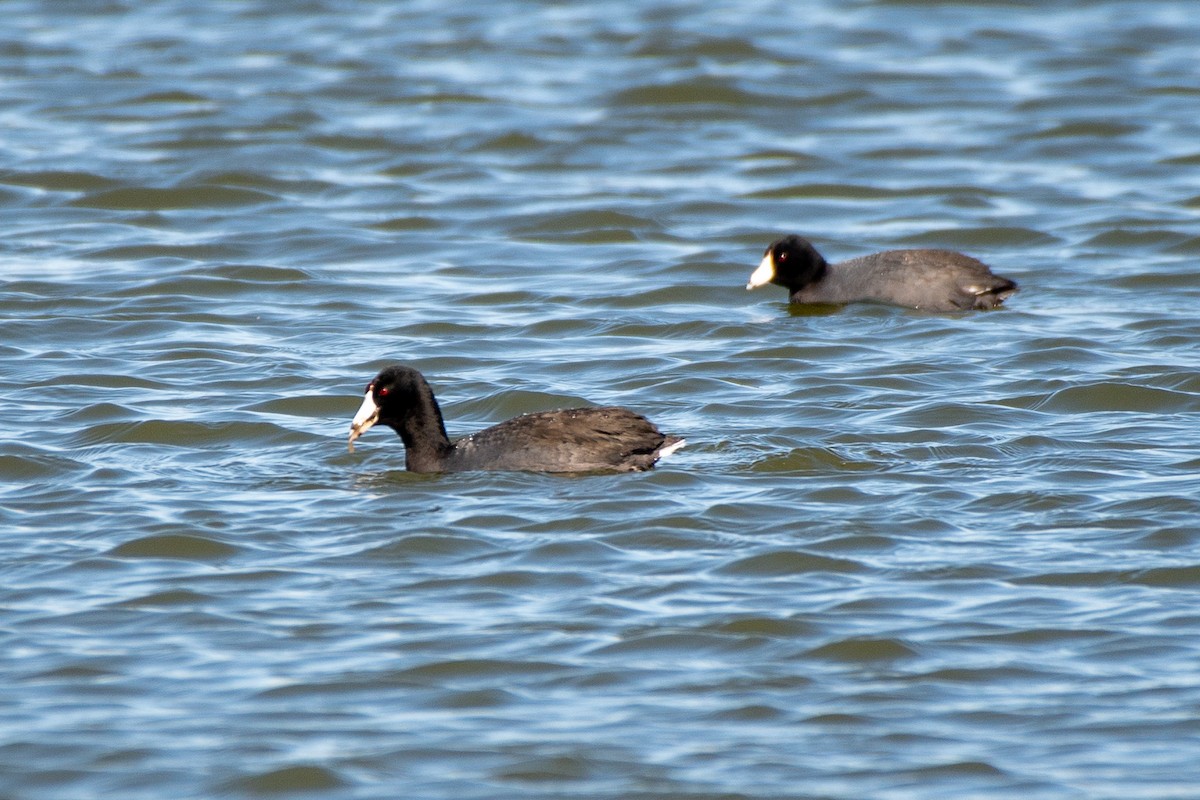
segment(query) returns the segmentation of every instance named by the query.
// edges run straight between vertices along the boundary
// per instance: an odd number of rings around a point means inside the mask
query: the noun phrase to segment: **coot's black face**
[[[762,261],[750,277],[747,289],[753,289],[771,283],[791,289],[800,288],[820,278],[824,271],[826,262],[809,241],[799,236],[791,235],[776,241],[766,248]]]
[[[353,451],[353,441],[379,422],[391,424],[399,421],[407,410],[416,405],[425,382],[416,370],[401,366],[394,366],[383,369],[367,387],[363,401],[352,421],[348,447]]]

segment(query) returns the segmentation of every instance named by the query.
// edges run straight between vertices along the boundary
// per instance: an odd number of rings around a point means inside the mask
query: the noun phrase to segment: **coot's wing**
[[[602,470],[628,470],[649,469],[658,458],[660,450],[678,442],[677,437],[666,437],[649,420],[629,410],[617,407],[594,407],[527,414],[496,425],[456,441],[449,467],[455,470],[497,469],[554,472],[580,472]]]
[[[830,293],[847,299],[840,302],[862,300],[893,304],[933,311],[992,308],[998,305],[1016,290],[1016,284],[1010,280],[993,274],[986,264],[972,257],[954,251],[930,249],[910,249],[886,251],[832,265],[825,282]]]

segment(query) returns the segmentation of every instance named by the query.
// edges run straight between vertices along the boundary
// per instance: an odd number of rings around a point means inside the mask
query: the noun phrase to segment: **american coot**
[[[478,470],[521,470],[547,472],[628,471],[651,469],[658,459],[685,445],[681,437],[664,435],[648,419],[621,407],[592,407],[524,414],[453,442],[447,436],[441,411],[431,389],[421,373],[407,366],[391,366],[382,370],[368,385],[363,402],[350,425],[349,446],[352,453],[354,440],[379,422],[394,428],[405,444],[407,470],[418,472],[448,472]]]
[[[750,277],[747,290],[773,283],[789,290],[791,303],[844,304],[854,302],[879,302],[932,311],[947,311],[996,308],[1017,290],[1016,282],[993,274],[986,265],[974,258],[954,251],[931,249],[890,250],[833,264],[828,264],[807,239],[793,235],[775,241],[767,248],[760,264]]]

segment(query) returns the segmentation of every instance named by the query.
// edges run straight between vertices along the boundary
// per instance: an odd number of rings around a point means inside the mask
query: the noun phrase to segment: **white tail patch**
[[[670,455],[685,446],[686,442],[684,438],[663,448],[658,451],[658,458],[660,459]]]

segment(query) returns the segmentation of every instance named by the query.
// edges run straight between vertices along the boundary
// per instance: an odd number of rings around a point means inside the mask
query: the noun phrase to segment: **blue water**
[[[0,798],[414,797],[483,798],[1190,798],[1200,795],[1200,436],[1200,277],[1200,128],[1196,14],[1179,2],[744,2],[735,4],[503,2],[462,9],[435,3],[15,3],[0,30],[0,403],[6,423],[0,431]],[[381,426],[346,451],[349,423],[369,378],[390,362],[419,367],[436,390],[453,436],[526,412],[588,404],[625,404],[689,443],[651,473],[571,477],[520,473],[407,474],[401,441]],[[794,231],[835,261],[898,246],[968,251],[1023,287],[1001,311],[962,315],[873,306],[789,308],[781,288],[743,289],[769,240]]]

